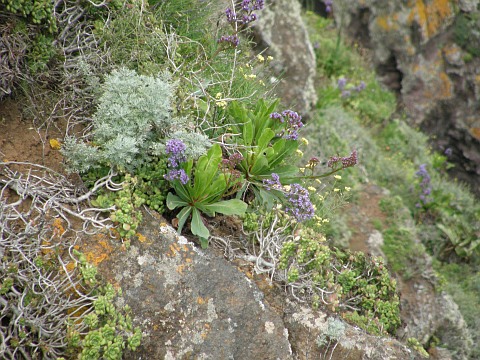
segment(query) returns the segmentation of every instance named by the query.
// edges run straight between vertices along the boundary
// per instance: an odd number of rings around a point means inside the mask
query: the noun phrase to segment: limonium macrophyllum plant
[[[178,216],[178,232],[181,232],[187,220],[191,214],[191,232],[199,237],[203,248],[207,246],[210,233],[203,221],[203,215],[214,217],[216,213],[227,215],[243,215],[247,208],[247,204],[239,199],[222,200],[222,198],[234,192],[237,184],[241,181],[239,172],[233,170],[227,166],[222,166],[222,150],[218,144],[213,145],[206,154],[200,157],[196,163],[191,159],[187,161],[183,155],[184,148],[180,140],[172,140],[167,143],[167,149],[170,155],[169,160],[170,164],[177,168],[170,171],[164,178],[170,181],[175,194],[171,192],[167,195],[167,206],[170,210],[181,208]]]

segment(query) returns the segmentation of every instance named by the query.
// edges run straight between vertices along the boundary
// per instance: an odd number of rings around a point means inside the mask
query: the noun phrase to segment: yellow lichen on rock
[[[454,10],[451,4],[450,0],[432,0],[430,1],[416,0],[410,2],[409,6],[411,9],[408,20],[410,24],[416,22],[421,28],[424,40],[427,40],[437,34],[442,25],[446,23],[446,20],[454,17]]]
[[[93,241],[90,242],[84,246],[82,246],[82,250],[88,262],[96,266],[97,266],[103,261],[108,258],[110,254],[114,251],[114,248],[109,244],[108,239],[104,234],[96,234]]]

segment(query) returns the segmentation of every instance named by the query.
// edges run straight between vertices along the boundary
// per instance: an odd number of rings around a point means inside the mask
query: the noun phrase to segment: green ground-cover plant
[[[33,23],[38,25],[43,24],[48,31],[48,32],[53,33],[56,29],[56,25],[54,13],[54,2],[47,0],[2,0],[0,3],[0,10],[3,6],[7,12],[19,15],[24,17]]]
[[[88,262],[85,255],[74,249],[67,239],[70,229],[64,228],[65,222],[60,218],[54,218],[36,210],[43,201],[36,197],[8,203],[3,197],[0,202],[0,221],[2,225],[0,240],[2,255],[0,267],[0,302],[2,309],[0,316],[0,336],[2,340],[0,351],[3,360],[38,358],[58,359],[67,358],[120,360],[125,348],[135,349],[140,344],[141,334],[139,329],[133,327],[128,308],[119,308],[113,302],[118,293],[111,284],[105,284],[98,276],[96,267]],[[48,191],[48,187],[43,187],[43,191]],[[30,226],[38,221],[38,225]],[[6,188],[2,187],[2,194]],[[24,210],[29,209],[28,214]]]
[[[134,328],[128,305],[120,312],[114,304],[114,299],[117,295],[121,295],[121,288],[118,292],[110,283],[103,286],[97,286],[92,293],[94,297],[93,306],[94,311],[88,312],[82,314],[82,323],[88,330],[78,331],[78,320],[75,316],[68,322],[67,337],[69,345],[67,352],[73,355],[76,351],[81,350],[78,358],[82,360],[95,360],[103,358],[110,360],[118,360],[122,358],[123,350],[127,347],[131,350],[135,350],[140,344],[142,335],[139,327]],[[81,274],[86,285],[91,287],[97,284],[96,273],[96,268],[87,262],[85,255],[75,250],[73,252],[78,259]]]
[[[352,320],[360,326],[375,334],[394,333],[400,324],[399,311],[399,301],[396,291],[396,282],[391,277],[381,258],[370,258],[361,252],[353,253],[330,247],[325,243],[306,235],[295,241],[290,240],[283,244],[279,261],[279,269],[286,269],[288,282],[297,293],[307,292],[313,306],[328,305],[332,310],[341,312],[344,318]]]

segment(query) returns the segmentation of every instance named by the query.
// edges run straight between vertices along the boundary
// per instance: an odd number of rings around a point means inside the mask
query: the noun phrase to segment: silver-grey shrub
[[[66,138],[62,151],[67,161],[67,166],[70,171],[84,172],[102,166],[110,166],[118,169],[132,172],[141,165],[150,161],[152,157],[162,152],[165,141],[174,132],[186,127],[186,120],[172,115],[171,106],[175,85],[166,73],[155,77],[140,75],[133,70],[119,69],[106,76],[105,82],[102,87],[103,93],[99,99],[99,105],[93,117],[93,134],[91,143],[87,144],[74,138]],[[191,152],[197,156],[205,152],[207,139],[201,134],[183,132],[184,138],[189,139],[192,146]]]

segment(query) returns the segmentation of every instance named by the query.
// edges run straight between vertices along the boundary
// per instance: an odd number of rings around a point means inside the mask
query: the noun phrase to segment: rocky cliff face
[[[141,327],[143,335],[142,345],[133,353],[128,353],[124,359],[255,359],[276,360],[324,358],[348,360],[363,359],[421,359],[417,353],[394,339],[372,336],[321,311],[314,311],[288,298],[283,290],[269,284],[265,278],[253,276],[247,264],[231,263],[218,256],[210,249],[203,252],[185,238],[178,235],[161,217],[145,214],[145,221],[140,229],[142,241],[137,241],[127,250],[118,243],[99,249],[84,243],[81,250],[89,256],[92,251],[99,260],[99,270],[111,282],[122,288],[123,296],[117,299],[119,305],[128,304],[132,309],[135,325]]]
[[[471,185],[473,191],[479,194],[478,179],[480,175],[480,118],[478,114],[480,107],[480,57],[472,56],[455,42],[455,33],[459,17],[473,15],[477,10],[478,0],[430,0],[406,1],[353,0],[334,0],[334,13],[338,24],[343,24],[344,31],[372,51],[374,64],[378,74],[387,86],[398,93],[400,103],[404,108],[412,125],[419,127],[432,136],[435,150],[452,152],[449,159],[457,165],[452,171],[455,176]]]
[[[253,29],[258,51],[265,50],[267,54],[274,57],[274,70],[279,79],[277,90],[279,95],[286,104],[291,105],[294,110],[306,117],[317,101],[317,96],[314,81],[316,70],[315,55],[305,26],[301,17],[301,7],[298,1],[285,0],[265,1],[266,5]]]

